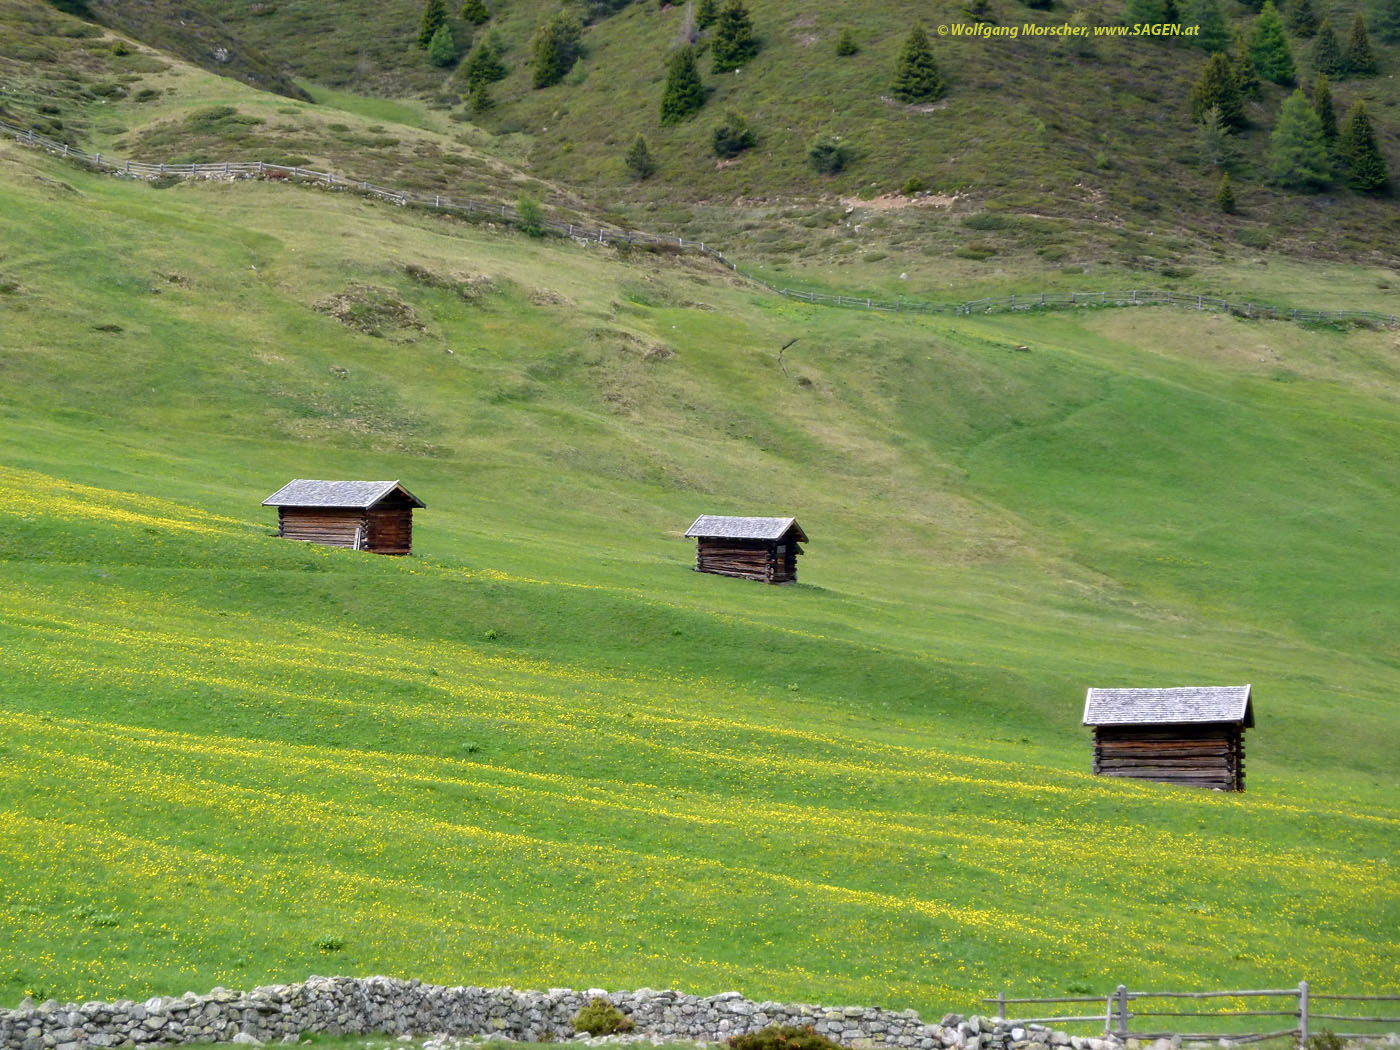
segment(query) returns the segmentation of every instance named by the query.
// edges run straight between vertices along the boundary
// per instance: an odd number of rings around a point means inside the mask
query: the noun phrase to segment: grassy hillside
[[[6,146],[0,147],[0,419],[5,451],[0,472],[0,723],[0,998],[133,996],[337,972],[384,972],[450,982],[742,989],[752,996],[961,1008],[999,987],[1045,994],[1112,985],[1262,986],[1303,976],[1347,989],[1399,980],[1396,727],[1400,396],[1393,332],[1319,330],[1159,311],[958,319],[890,318],[813,309],[769,297],[697,262],[531,240],[272,183],[157,187],[103,178]],[[1079,714],[1086,684],[1254,682],[1260,725],[1249,736],[1248,793],[1236,797],[1093,779]],[[425,501],[410,559],[379,558],[280,542],[260,500],[290,477],[399,477]],[[797,587],[771,588],[694,574],[682,530],[698,512],[796,513],[812,538]]]
[[[709,98],[701,114],[673,128],[659,126],[659,102],[667,57],[682,29],[686,5],[632,4],[586,29],[584,57],[559,86],[536,90],[527,67],[534,28],[560,5],[535,0],[496,6],[486,27],[451,22],[462,51],[487,31],[501,34],[511,75],[493,88],[494,108],[480,116],[463,109],[464,75],[434,67],[413,43],[422,6],[417,0],[252,3],[199,0],[192,6],[223,19],[229,30],[307,82],[361,94],[423,98],[522,145],[535,175],[570,184],[632,222],[723,243],[747,256],[812,265],[855,265],[863,254],[882,253],[888,279],[960,250],[987,270],[1024,255],[1078,269],[1107,262],[1153,272],[1208,260],[1221,253],[1279,250],[1295,255],[1393,260],[1398,221],[1392,200],[1361,197],[1339,184],[1316,196],[1273,187],[1268,168],[1269,136],[1288,88],[1266,84],[1237,140],[1233,176],[1243,216],[1222,216],[1214,204],[1221,170],[1204,162],[1186,97],[1207,56],[1178,39],[1099,40],[1086,49],[1047,38],[935,40],[936,58],[949,85],[947,98],[930,107],[903,107],[888,100],[896,56],[910,25],[969,23],[968,4],[945,0],[931,6],[888,0],[853,10],[814,3],[750,2],[761,51],[739,74],[711,75],[708,54],[700,55]],[[1357,7],[1370,12],[1380,75],[1333,82],[1339,115],[1357,99],[1367,102],[1393,172],[1400,173],[1400,94],[1396,92],[1397,46],[1379,35],[1378,3],[1314,3],[1319,18],[1329,15],[1344,38]],[[985,18],[995,25],[1121,24],[1123,4],[1068,2],[1038,12],[1011,0],[990,0]],[[760,143],[733,162],[718,162],[711,149],[711,133],[728,107],[748,116]],[[821,134],[837,135],[854,150],[848,170],[831,178],[815,176],[805,161],[808,144]],[[626,177],[622,156],[637,134],[645,135],[660,166],[657,176],[639,185]],[[1248,32],[1255,14],[1243,4],[1227,0],[1222,6],[1232,29]],[[1311,82],[1311,39],[1290,38],[1300,79]],[[999,227],[964,229],[959,220],[987,208],[1011,220]],[[861,50],[851,57],[836,56],[835,39],[849,27]],[[913,178],[934,195],[912,201],[897,194]],[[859,234],[873,219],[888,227],[873,245]],[[865,210],[872,198],[896,207]]]

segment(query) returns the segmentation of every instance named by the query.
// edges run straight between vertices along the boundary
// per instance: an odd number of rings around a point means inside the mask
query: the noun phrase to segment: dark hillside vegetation
[[[1291,85],[1263,80],[1223,158],[1203,146],[1187,98],[1209,55],[1183,38],[1065,40],[1024,36],[1014,40],[933,37],[933,54],[948,93],[934,103],[906,105],[893,97],[897,56],[912,24],[973,23],[968,13],[951,1],[931,9],[892,1],[850,10],[812,3],[750,5],[758,51],[734,73],[713,74],[708,51],[715,27],[698,31],[708,102],[686,121],[663,126],[660,109],[668,56],[685,31],[685,5],[629,4],[610,14],[574,5],[585,23],[582,58],[559,83],[539,89],[531,72],[531,41],[555,7],[533,0],[491,8],[483,25],[452,17],[453,38],[463,52],[490,31],[504,42],[508,77],[490,88],[490,106],[479,113],[460,102],[469,89],[461,70],[443,72],[412,43],[422,5],[408,0],[210,4],[238,35],[309,82],[384,96],[418,95],[498,133],[528,137],[530,166],[537,175],[572,185],[636,224],[724,243],[736,252],[776,263],[860,268],[863,254],[885,252],[884,281],[925,262],[921,248],[939,255],[960,252],[990,271],[1007,255],[1078,268],[1106,263],[1149,271],[1234,251],[1390,259],[1400,230],[1393,201],[1353,190],[1341,173],[1304,192],[1274,178],[1269,138]],[[1400,172],[1400,94],[1396,88],[1397,49],[1377,0],[1371,42],[1378,74],[1332,77],[1337,111],[1365,102],[1391,172]],[[900,242],[874,248],[816,219],[827,208],[876,198],[899,204]],[[1126,15],[1118,5],[1057,4],[1046,11],[997,0],[982,15],[993,26],[1118,25]],[[970,237],[957,227],[958,217],[985,209],[1034,219],[1047,228],[1033,238],[995,231]],[[758,144],[738,158],[718,158],[711,149],[714,128],[731,108],[747,117]],[[834,175],[816,176],[807,162],[808,147],[819,136],[834,136],[849,150],[850,160]],[[1288,30],[1283,36],[1299,81],[1309,88],[1316,73],[1312,39]],[[642,183],[630,177],[624,155],[639,133],[648,140],[658,171]],[[1251,36],[1257,16],[1247,6],[1224,0],[1225,29]],[[1215,196],[1224,169],[1230,172],[1239,215],[1221,213]],[[1321,4],[1316,14],[1348,27],[1357,8]],[[793,207],[800,215],[785,221],[768,210],[775,204]],[[858,44],[855,54],[836,53],[844,31]]]

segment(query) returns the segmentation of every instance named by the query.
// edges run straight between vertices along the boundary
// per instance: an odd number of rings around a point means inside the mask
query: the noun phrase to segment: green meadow
[[[164,187],[104,178],[5,144],[0,159],[0,999],[143,996],[300,979],[311,973],[382,973],[452,983],[741,990],[750,997],[967,1010],[986,994],[1289,985],[1356,991],[1400,984],[1398,839],[1400,380],[1395,332],[1303,327],[1152,309],[974,318],[911,318],[818,309],[773,297],[702,261],[546,241],[289,185],[209,183]],[[1081,711],[1087,685],[1253,683],[1258,724],[1248,737],[1248,792],[1233,796],[1093,778]],[[397,478],[422,499],[412,557],[399,560],[281,542],[263,498],[292,477]],[[696,574],[685,528],[698,513],[795,514],[811,537],[796,586],[776,588]],[[1269,290],[1296,296],[1298,269]]]

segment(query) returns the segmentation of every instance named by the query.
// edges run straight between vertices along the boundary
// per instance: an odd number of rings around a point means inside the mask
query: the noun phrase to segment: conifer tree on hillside
[[[755,145],[756,137],[743,115],[733,109],[726,111],[723,122],[714,129],[712,136],[712,144],[715,154],[722,158],[732,158]]]
[[[1389,187],[1388,171],[1364,103],[1358,100],[1349,111],[1338,140],[1339,152],[1348,184],[1359,191],[1374,194],[1384,193]]]
[[[1316,190],[1330,182],[1331,169],[1326,150],[1320,120],[1301,90],[1296,90],[1284,103],[1271,138],[1270,170],[1274,179],[1282,185],[1299,189]]]
[[[1317,30],[1318,22],[1311,0],[1293,0],[1287,7],[1285,21],[1288,29],[1296,35],[1306,38],[1313,36]]]
[[[1241,100],[1261,97],[1261,83],[1258,71],[1250,50],[1249,39],[1242,28],[1236,28],[1230,52],[1230,65]]]
[[[1354,15],[1349,42],[1344,58],[1348,73],[1354,76],[1374,76],[1378,70],[1377,62],[1371,48],[1365,20],[1362,12],[1358,10]]]
[[[891,91],[894,98],[907,103],[932,102],[942,96],[946,89],[933,58],[926,33],[920,25],[915,25],[907,37],[898,61],[895,78]]]
[[[477,25],[483,24],[489,20],[490,14],[483,0],[466,0],[461,11],[461,17],[463,21]]]
[[[1209,167],[1226,168],[1234,159],[1235,149],[1230,139],[1231,129],[1224,123],[1218,107],[1212,106],[1204,115],[1197,132],[1198,143],[1202,162]]]
[[[539,26],[531,42],[532,81],[535,88],[543,88],[558,83],[572,68],[581,53],[582,45],[582,26],[576,17],[568,11],[561,11]]]
[[[697,28],[701,30],[707,29],[716,22],[719,13],[717,0],[701,0],[695,16]]]
[[[624,163],[630,175],[639,180],[645,180],[655,173],[656,165],[643,136],[639,134],[636,138],[624,157]]]
[[[1160,24],[1167,21],[1166,5],[1165,0],[1127,0],[1125,14],[1125,25],[1151,25]]]
[[[505,78],[508,74],[508,70],[501,58],[504,51],[504,44],[498,32],[493,30],[479,42],[467,59],[465,71],[468,82],[474,86],[478,84],[488,84]]]
[[[490,94],[488,82],[484,80],[472,82],[467,97],[467,102],[473,113],[477,115],[483,115],[495,106],[494,100]]]
[[[705,100],[705,91],[696,68],[693,48],[686,46],[676,50],[671,57],[660,106],[660,124],[673,125],[689,117],[703,107]]]
[[[1272,0],[1266,1],[1254,24],[1250,52],[1260,76],[1274,83],[1287,86],[1295,83],[1295,68],[1284,27]]]
[[[1324,18],[1313,44],[1311,59],[1315,72],[1330,76],[1343,75],[1345,71],[1345,59],[1330,22],[1330,18]]]
[[[1372,25],[1378,37],[1389,43],[1400,43],[1400,0],[1375,0]]]
[[[1224,214],[1236,214],[1237,206],[1230,175],[1227,171],[1222,177],[1216,197],[1218,207]]]
[[[438,29],[445,25],[447,16],[445,0],[427,0],[422,15],[417,40],[418,46],[423,49],[427,48]]]
[[[712,72],[719,73],[729,72],[739,68],[755,56],[759,47],[748,11],[742,0],[725,0],[716,20],[711,49],[713,62]]]
[[[1189,95],[1190,108],[1192,121],[1202,123],[1210,111],[1215,109],[1221,122],[1226,128],[1237,129],[1244,125],[1244,106],[1230,58],[1220,52],[1211,56]]]
[[[1184,0],[1182,19],[1183,24],[1198,26],[1198,34],[1189,40],[1193,46],[1212,53],[1223,51],[1227,48],[1230,38],[1227,26],[1219,4],[1219,0]]]
[[[436,31],[430,41],[427,50],[427,54],[430,61],[437,66],[445,67],[450,65],[455,61],[457,54],[456,46],[449,27],[444,23]]]
[[[1318,115],[1325,141],[1332,143],[1338,135],[1338,124],[1328,78],[1324,75],[1319,74],[1314,81],[1312,102],[1314,110]]]
[[[847,27],[842,29],[836,44],[835,52],[838,56],[847,57],[858,53],[859,49],[851,29]]]

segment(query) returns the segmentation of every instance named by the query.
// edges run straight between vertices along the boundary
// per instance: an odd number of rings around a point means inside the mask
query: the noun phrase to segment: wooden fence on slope
[[[709,256],[743,277],[776,294],[801,302],[895,313],[964,315],[1066,308],[1168,305],[1229,313],[1240,317],[1321,323],[1400,327],[1400,315],[1375,311],[1294,309],[1158,290],[1131,290],[1123,292],[1048,292],[984,298],[958,304],[820,293],[779,286],[743,269],[704,241],[662,236],[618,228],[594,227],[539,219],[540,232],[587,242],[664,251],[693,252]],[[0,131],[21,143],[119,175],[149,179],[165,177],[194,178],[258,178],[315,184],[358,193],[401,206],[415,206],[519,226],[526,223],[509,205],[392,188],[305,167],[250,161],[195,164],[151,163],[123,160],[84,150],[0,120]]]
[[[1182,1041],[1219,1041],[1236,1045],[1280,1038],[1294,1037],[1301,1046],[1324,1029],[1343,1039],[1388,1039],[1389,1033],[1375,1032],[1337,1031],[1335,1021],[1354,1026],[1380,1024],[1400,1025],[1400,1017],[1318,1012],[1312,1006],[1318,1002],[1359,1003],[1400,1002],[1400,994],[1333,994],[1313,992],[1304,979],[1295,988],[1277,989],[1174,992],[1131,991],[1122,983],[1109,995],[1023,998],[1009,998],[1000,992],[996,998],[981,1000],[997,1007],[996,1019],[1015,1025],[1102,1023],[1104,1036],[1114,1036],[1121,1040],[1138,1039],[1176,1038]],[[1219,1031],[1208,1033],[1174,1030],[1149,1030],[1129,1022],[1142,1019],[1206,1019],[1239,1018],[1289,1018],[1295,1023],[1280,1030],[1240,1033]],[[1133,1004],[1179,1006],[1171,1000],[1197,1001],[1219,999],[1245,1000],[1254,998],[1291,1000],[1284,1008],[1195,1010],[1169,1009],[1131,1009]],[[1094,1014],[1007,1018],[1006,1004],[1041,1004],[1086,1003],[1102,1004],[1103,1010]]]

